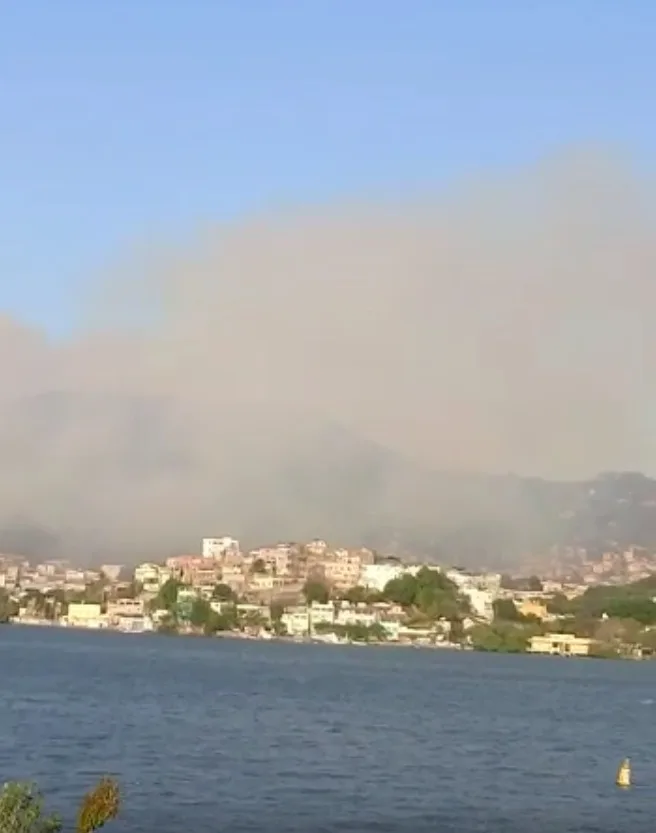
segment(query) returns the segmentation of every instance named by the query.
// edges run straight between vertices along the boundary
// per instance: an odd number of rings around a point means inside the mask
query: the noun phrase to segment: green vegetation
[[[285,610],[284,605],[277,602],[273,602],[270,607],[271,630],[277,636],[285,636],[287,632],[286,628],[282,620]]]
[[[18,607],[15,602],[12,601],[8,593],[4,590],[0,590],[0,624],[5,624],[14,616],[18,613]]]
[[[315,579],[311,579],[306,582],[303,588],[303,594],[308,604],[315,602],[323,604],[328,603],[330,596],[328,588],[323,582]]]
[[[230,586],[224,583],[218,583],[214,588],[212,594],[212,599],[216,601],[237,602],[237,596]]]
[[[656,577],[652,577],[632,583],[618,586],[596,586],[588,588],[585,593],[570,602],[564,611],[578,618],[586,617],[599,619],[605,614],[610,618],[632,619],[645,626],[656,624]]]
[[[494,620],[502,622],[525,623],[535,623],[540,621],[534,615],[525,615],[520,612],[512,599],[498,599],[493,602]]]
[[[638,649],[652,654],[656,649],[656,575],[639,581],[623,585],[589,587],[582,595],[570,600],[560,593],[552,598],[547,606],[549,612],[558,617],[558,629],[595,640],[594,656],[609,657],[632,655]]]
[[[209,602],[205,599],[199,597],[193,600],[189,616],[189,622],[193,627],[198,629],[206,627],[214,614]]]
[[[534,616],[526,616],[520,613],[512,599],[496,599],[493,604],[494,618],[492,623],[476,625],[469,633],[470,643],[475,650],[502,653],[520,653],[526,651],[531,637],[542,633],[545,629],[541,622]]]
[[[5,833],[59,833],[62,829],[62,823],[58,816],[45,814],[43,796],[33,785],[28,783],[10,782],[0,790],[0,832]],[[120,808],[120,795],[118,785],[111,778],[103,778],[83,799],[77,814],[76,833],[94,833],[116,817]]]
[[[424,566],[416,575],[405,574],[387,583],[382,594],[382,599],[398,604],[405,608],[416,622],[431,622],[442,618],[452,621],[461,621],[470,611],[468,600],[460,594],[456,585],[441,572]]]
[[[354,604],[364,603],[369,604],[380,602],[383,598],[381,593],[362,586],[355,586],[350,588],[341,595],[341,600]]]
[[[179,591],[182,586],[181,582],[174,579],[169,579],[163,584],[155,598],[151,604],[152,610],[165,610],[172,614],[174,613],[178,602]]]
[[[528,625],[503,621],[496,621],[491,624],[483,624],[475,626],[469,633],[472,647],[476,650],[488,652],[505,653],[521,653],[527,650],[530,638],[540,633],[540,627],[534,624]]]
[[[526,650],[531,636],[551,632],[565,632],[593,640],[590,656],[602,658],[610,658],[635,655],[636,651],[650,654],[656,651],[656,576],[624,585],[591,587],[578,597],[569,600],[562,594],[555,595],[547,604],[548,611],[555,619],[543,623],[533,617],[522,615],[511,600],[497,600],[494,604],[494,622],[489,625],[478,625],[469,632],[471,644],[478,650],[501,652],[518,652]]]

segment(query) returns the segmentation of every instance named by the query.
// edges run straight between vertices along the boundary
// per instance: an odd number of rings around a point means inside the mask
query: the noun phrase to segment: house
[[[589,656],[593,639],[577,637],[573,634],[561,633],[553,633],[531,637],[528,649],[530,653],[535,653],[564,656]]]

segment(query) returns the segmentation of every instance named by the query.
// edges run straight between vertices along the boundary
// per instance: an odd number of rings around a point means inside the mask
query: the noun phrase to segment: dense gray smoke
[[[581,152],[496,181],[471,184],[436,198],[383,208],[355,204],[260,218],[206,232],[196,241],[151,252],[116,270],[94,296],[85,330],[58,344],[10,319],[0,320],[0,360],[4,385],[0,396],[0,526],[11,540],[37,528],[40,547],[99,558],[111,553],[133,559],[195,546],[202,535],[231,533],[253,539],[345,535],[355,544],[382,524],[438,527],[457,515],[460,524],[511,510],[485,489],[452,488],[429,471],[517,473],[567,479],[588,476],[604,469],[655,469],[652,380],[656,363],[656,243],[652,183],[616,157]]]

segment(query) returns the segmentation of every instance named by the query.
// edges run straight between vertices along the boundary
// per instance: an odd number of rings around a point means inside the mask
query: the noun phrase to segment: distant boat
[[[631,767],[629,758],[625,758],[619,766],[616,777],[616,784],[618,787],[627,788],[631,786]]]

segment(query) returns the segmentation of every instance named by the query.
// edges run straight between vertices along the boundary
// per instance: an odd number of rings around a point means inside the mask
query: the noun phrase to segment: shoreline
[[[262,642],[272,642],[281,644],[316,645],[335,647],[399,648],[468,653],[483,653],[497,655],[514,655],[548,657],[560,659],[570,659],[631,661],[646,661],[650,657],[637,657],[617,655],[613,656],[601,656],[585,655],[577,656],[565,654],[546,654],[528,651],[488,651],[477,649],[470,645],[459,643],[428,643],[422,642],[333,640],[311,637],[304,638],[272,635],[263,636],[227,631],[208,634],[193,632],[163,632],[155,630],[133,631],[104,626],[94,627],[65,624],[48,620],[39,620],[21,621],[11,620],[0,624],[26,628],[55,628],[79,632],[110,633],[123,636],[148,636],[214,639],[223,639],[235,641]]]
[[[48,620],[14,620],[3,623],[7,626],[45,628],[56,628],[81,632],[100,632],[128,636],[160,636],[183,637],[210,639],[227,639],[249,641],[286,643],[291,644],[311,644],[335,646],[355,645],[362,646],[425,648],[443,650],[471,650],[466,646],[456,643],[428,643],[393,641],[379,641],[331,640],[318,637],[310,637],[304,638],[272,635],[262,636],[232,631],[222,631],[211,634],[206,634],[201,632],[177,631],[159,631],[155,629],[129,630],[114,627],[74,625]]]

